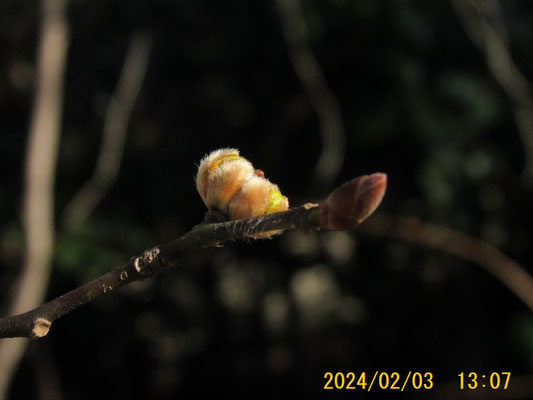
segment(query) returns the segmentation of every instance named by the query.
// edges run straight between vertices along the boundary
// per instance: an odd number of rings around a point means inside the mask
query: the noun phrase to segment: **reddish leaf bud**
[[[375,211],[381,202],[386,190],[387,178],[385,174],[381,173],[376,173],[369,175],[365,175],[352,180],[342,185],[333,191],[328,197],[323,207],[321,218],[322,220],[321,225],[323,229],[338,230],[349,229],[358,225]]]

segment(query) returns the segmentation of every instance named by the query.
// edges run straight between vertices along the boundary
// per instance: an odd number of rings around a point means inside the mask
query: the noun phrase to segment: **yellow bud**
[[[283,196],[277,186],[266,179],[262,171],[255,169],[249,161],[240,156],[237,149],[228,148],[214,151],[201,160],[196,179],[197,189],[208,208],[222,212],[230,220],[244,219],[266,214],[287,210],[289,206],[287,197]],[[253,236],[257,238],[267,238],[280,231],[271,231]]]
[[[254,175],[254,168],[250,162],[239,156],[238,150],[234,149],[221,149],[213,152],[201,160],[196,179],[197,188],[204,202],[209,209],[214,209],[226,213],[229,202],[245,181]]]

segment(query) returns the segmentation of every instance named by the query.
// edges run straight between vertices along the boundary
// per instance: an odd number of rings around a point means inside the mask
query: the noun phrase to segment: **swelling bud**
[[[256,170],[251,163],[240,155],[237,149],[227,148],[213,151],[201,160],[196,177],[197,190],[208,209],[218,211],[225,215],[229,220],[238,220],[287,210],[289,206],[287,197],[283,196],[277,186],[264,177],[264,173],[260,170]],[[281,231],[271,231],[251,236],[255,238],[267,238],[275,234],[281,233]]]

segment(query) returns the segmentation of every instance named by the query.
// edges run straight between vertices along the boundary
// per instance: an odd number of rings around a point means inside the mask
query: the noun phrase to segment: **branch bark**
[[[297,230],[311,232],[321,229],[339,230],[354,228],[370,216],[381,202],[386,188],[386,174],[377,173],[370,175],[365,175],[348,182],[334,190],[322,204],[307,204],[284,212],[269,214],[248,219],[218,223],[204,223],[197,226],[189,232],[169,243],[160,245],[147,250],[140,255],[96,279],[30,311],[17,315],[0,319],[0,338],[11,337],[22,337],[39,338],[45,336],[55,320],[104,294],[132,282],[154,276],[177,265],[180,258],[186,254],[204,247],[214,246],[226,241],[242,239],[267,231],[278,230]]]

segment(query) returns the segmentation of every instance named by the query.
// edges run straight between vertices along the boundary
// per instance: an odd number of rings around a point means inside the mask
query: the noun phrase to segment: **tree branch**
[[[377,173],[370,175],[365,175],[348,182],[334,190],[322,204],[307,204],[283,212],[264,215],[245,220],[241,220],[218,223],[202,223],[172,242],[154,247],[145,251],[140,255],[96,279],[30,311],[17,315],[0,319],[0,338],[11,337],[24,337],[39,338],[45,336],[55,320],[104,294],[132,282],[154,276],[177,265],[180,258],[188,253],[205,247],[214,246],[226,241],[242,239],[267,231],[278,230],[297,230],[311,232],[321,229],[337,230],[354,228],[373,213],[383,198],[386,187],[386,174]]]

